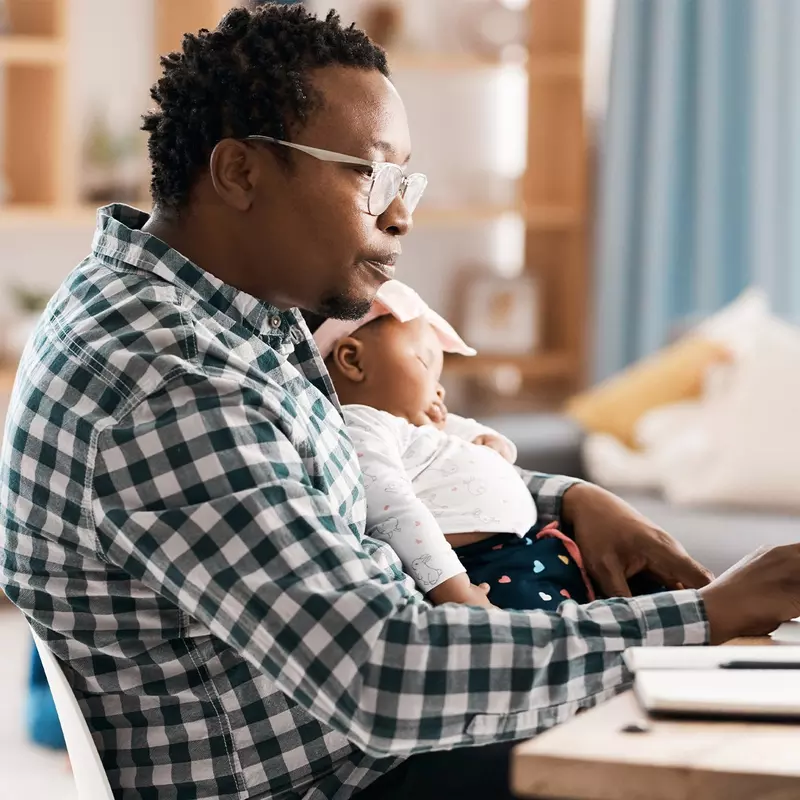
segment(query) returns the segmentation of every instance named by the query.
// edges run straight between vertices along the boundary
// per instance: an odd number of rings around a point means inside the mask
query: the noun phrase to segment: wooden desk
[[[539,798],[543,800],[796,800],[800,797],[800,725],[732,722],[652,721],[642,712],[632,692],[628,692],[516,748],[512,760],[512,786],[520,798]],[[622,728],[638,721],[650,729],[644,733],[625,733]],[[753,644],[770,644],[769,639],[731,642]]]

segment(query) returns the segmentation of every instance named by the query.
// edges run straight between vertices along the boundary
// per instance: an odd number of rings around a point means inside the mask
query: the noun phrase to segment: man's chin
[[[355,298],[347,295],[337,295],[324,298],[320,306],[318,313],[327,318],[332,318],[342,320],[350,320],[354,321],[360,319],[368,313],[372,304],[372,298],[369,299],[362,297]]]

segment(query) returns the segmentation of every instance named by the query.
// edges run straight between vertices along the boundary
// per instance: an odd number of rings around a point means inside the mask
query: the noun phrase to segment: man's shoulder
[[[29,372],[41,390],[47,391],[44,381],[83,385],[87,394],[105,394],[114,406],[127,404],[136,397],[157,390],[160,384],[183,369],[189,372],[196,354],[194,323],[177,288],[150,273],[114,269],[90,257],[80,264],[66,279],[47,308],[21,366],[21,371]]]
[[[61,316],[64,322],[72,322],[78,325],[83,321],[100,324],[111,333],[130,329],[145,330],[162,325],[181,307],[182,295],[176,286],[150,271],[138,270],[132,267],[114,268],[93,257],[89,257],[79,264],[63,282],[51,305]]]

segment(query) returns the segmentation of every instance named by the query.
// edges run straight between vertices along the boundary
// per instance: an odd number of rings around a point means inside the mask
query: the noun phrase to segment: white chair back
[[[59,663],[46,644],[32,631],[34,641],[41,659],[54,701],[64,736],[73,772],[79,800],[113,800],[113,795],[102,763],[78,703]]]

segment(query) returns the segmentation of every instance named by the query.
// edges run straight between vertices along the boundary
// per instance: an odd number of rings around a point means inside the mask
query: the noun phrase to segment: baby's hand
[[[434,606],[446,603],[456,603],[496,608],[489,601],[487,597],[490,588],[488,583],[473,586],[464,572],[447,580],[427,593],[427,598]]]
[[[473,440],[473,444],[485,446],[496,451],[506,460],[510,463],[514,464],[514,454],[513,450],[505,439],[495,434],[482,434]]]

